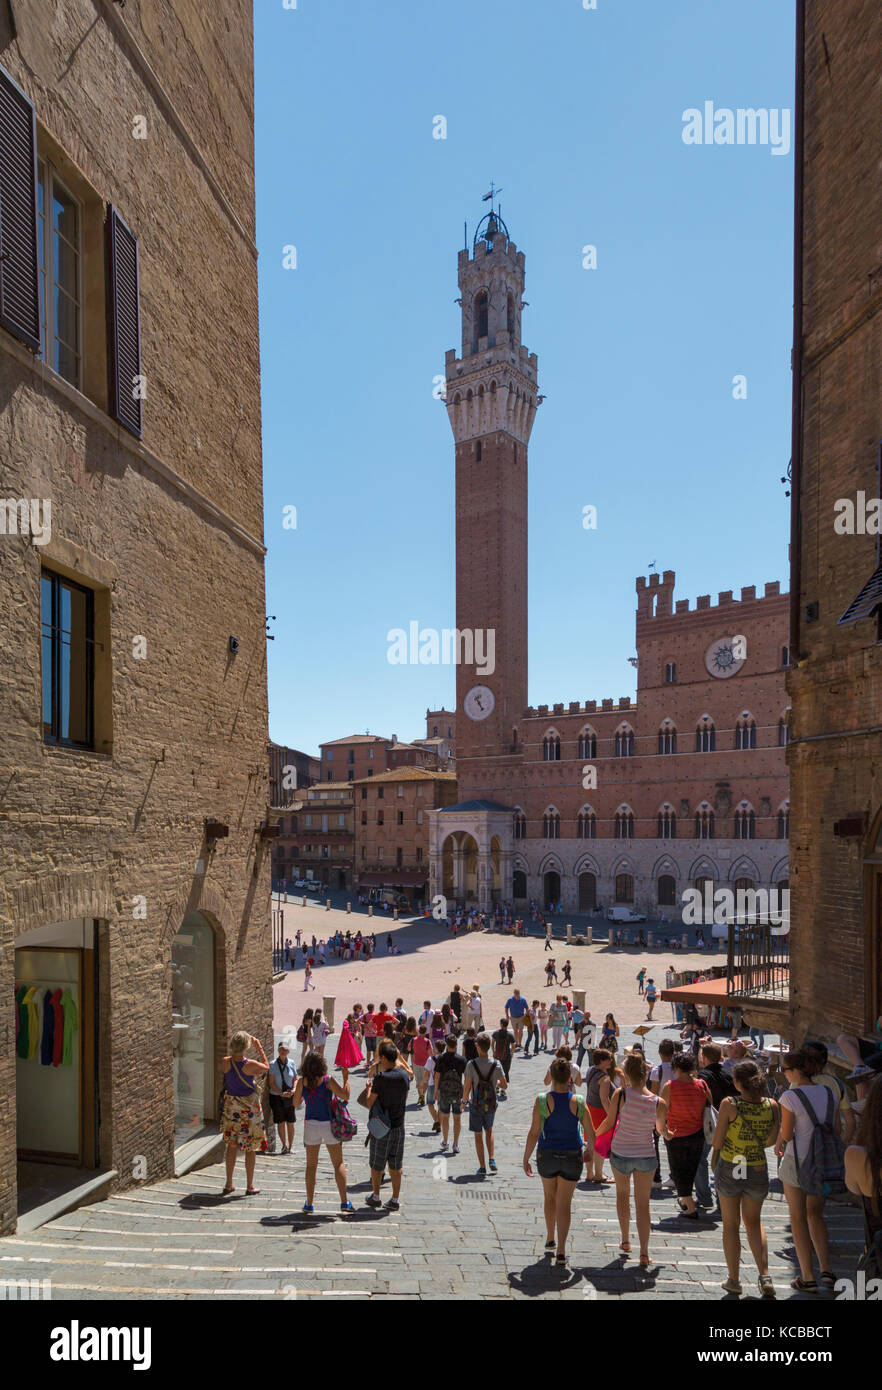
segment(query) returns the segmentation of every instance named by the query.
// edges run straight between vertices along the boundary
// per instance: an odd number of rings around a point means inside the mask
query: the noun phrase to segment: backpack
[[[352,1119],[345,1103],[332,1093],[329,1106],[331,1114],[330,1126],[333,1137],[339,1142],[345,1142],[351,1140],[357,1132],[357,1122]]]
[[[478,1114],[489,1114],[495,1112],[497,1105],[497,1101],[495,1075],[497,1063],[493,1061],[490,1072],[486,1076],[482,1076],[476,1058],[474,1065],[478,1078],[474,1085],[471,1095],[470,1104],[472,1112]]]
[[[302,1043],[307,1040],[307,1031],[305,1026],[301,1024],[296,1033],[296,1041]]]
[[[549,1112],[548,1107],[548,1091],[540,1094],[537,1098],[539,1106],[539,1110],[542,1123],[540,1132],[543,1140],[545,1136],[545,1123],[548,1117]],[[577,1092],[574,1096],[577,1104],[577,1119],[580,1126],[583,1125],[586,1106],[585,1099]]]
[[[440,1084],[438,1088],[438,1099],[445,1104],[455,1104],[461,1101],[463,1090],[462,1074],[456,1067],[446,1067],[440,1071]],[[436,1077],[438,1073],[438,1065],[436,1061]],[[445,1055],[455,1055],[451,1053]]]
[[[796,1157],[796,1145],[794,1140],[794,1153],[800,1186],[807,1194],[819,1196],[831,1196],[845,1191],[844,1176],[844,1146],[838,1134],[834,1132],[833,1124],[836,1108],[832,1092],[826,1091],[826,1115],[820,1121],[811,1103],[799,1087],[793,1092],[812,1121],[813,1129],[807,1153],[802,1160]]]

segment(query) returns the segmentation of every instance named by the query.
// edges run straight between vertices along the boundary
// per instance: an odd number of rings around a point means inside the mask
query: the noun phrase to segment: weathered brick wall
[[[0,711],[0,1206],[0,1229],[12,1225],[15,1211],[15,1111],[13,938],[35,927],[80,916],[102,918],[101,1166],[115,1166],[127,1186],[135,1154],[145,1155],[149,1180],[173,1168],[170,942],[187,910],[202,910],[215,928],[218,946],[218,1056],[232,1027],[244,1025],[272,1046],[268,852],[255,839],[268,802],[266,669],[256,272],[253,244],[237,230],[137,64],[89,0],[16,0],[19,40],[0,50],[0,62],[34,100],[39,120],[103,200],[115,204],[140,239],[143,368],[148,380],[143,451],[99,411],[37,370],[26,352],[0,331],[0,453],[4,495],[52,498],[52,542],[41,550],[22,537],[0,537]],[[250,232],[253,193],[250,7],[242,0],[148,6],[129,0],[123,22],[150,28],[150,62]],[[113,742],[106,754],[50,748],[42,743],[39,580],[41,558],[109,591]],[[231,832],[197,875],[206,816],[226,821]],[[183,31],[199,52],[200,86],[180,56]],[[131,117],[148,115],[148,140],[131,139]],[[133,918],[134,896],[146,897],[147,920]],[[160,476],[163,464],[184,480],[184,490]],[[132,655],[135,636],[147,638],[146,659]],[[104,342],[93,334],[85,354],[103,354]],[[238,656],[228,652],[230,634],[241,639]]]
[[[881,102],[877,56],[882,46],[882,11],[875,0],[809,0],[806,11],[803,405],[802,426],[800,643],[798,665],[789,675],[795,741],[789,752],[792,803],[793,1029],[795,1037],[860,1030],[872,1023],[871,1000],[879,985],[867,976],[872,936],[879,931],[868,902],[871,875],[869,830],[882,805],[882,655],[872,618],[839,628],[837,620],[876,567],[876,536],[836,534],[833,525],[837,498],[878,497],[876,458],[882,431],[882,193],[879,181]],[[848,840],[833,836],[835,820],[865,815],[869,834]],[[805,622],[805,606],[818,603],[818,621]]]

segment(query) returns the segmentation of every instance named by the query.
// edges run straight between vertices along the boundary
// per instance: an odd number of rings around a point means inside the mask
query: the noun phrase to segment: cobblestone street
[[[222,1165],[128,1192],[71,1213],[33,1233],[0,1241],[4,1277],[52,1279],[52,1300],[250,1297],[410,1298],[721,1299],[725,1267],[718,1224],[708,1219],[698,1224],[679,1217],[671,1189],[653,1196],[653,1268],[646,1274],[619,1253],[614,1190],[581,1184],[574,1199],[569,1268],[559,1272],[544,1255],[540,1179],[525,1177],[521,1161],[531,1102],[541,1088],[549,1055],[524,1060],[518,1053],[512,1071],[511,1098],[499,1105],[495,1126],[498,1175],[480,1179],[465,1116],[461,1154],[445,1158],[426,1110],[409,1105],[401,1210],[375,1212],[363,1205],[369,1189],[364,1110],[351,1105],[361,1132],[345,1149],[354,1214],[340,1215],[330,1165],[323,1151],[313,1217],[302,1215],[304,1159],[299,1121],[292,1155],[257,1159],[258,1196],[245,1198],[242,1164],[236,1170],[237,1194],[222,1198]],[[763,1210],[771,1252],[771,1272],[780,1298],[797,1299],[788,1286],[796,1270],[782,1191],[776,1182]],[[852,1276],[861,1246],[862,1218],[853,1207],[827,1205],[836,1273]],[[752,1262],[745,1244],[742,1271],[745,1297],[757,1298]],[[360,1089],[361,1071],[352,1074],[353,1098]]]

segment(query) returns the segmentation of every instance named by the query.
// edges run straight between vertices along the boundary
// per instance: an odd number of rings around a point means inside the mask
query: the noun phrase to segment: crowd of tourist
[[[770,1153],[777,1159],[799,1267],[791,1287],[802,1295],[833,1290],[835,1283],[824,1204],[851,1191],[865,1209],[868,1259],[882,1259],[882,1052],[852,1038],[838,1043],[855,1068],[845,1084],[831,1070],[826,1046],[812,1041],[780,1057],[762,1055],[752,1039],[733,1038],[723,1045],[692,1024],[658,1044],[658,1062],[651,1066],[639,1041],[621,1051],[619,1027],[611,1013],[599,1025],[562,994],[549,1006],[513,990],[498,1020],[485,1020],[480,989],[456,986],[443,1004],[408,1012],[399,997],[393,1007],[356,1004],[342,1023],[332,1072],[324,1053],[331,1031],[320,1009],[307,1009],[295,1035],[301,1051],[295,1068],[287,1036],[269,1064],[258,1041],[242,1031],[233,1036],[225,1062],[222,1125],[227,1150],[225,1195],[232,1192],[237,1153],[244,1152],[247,1195],[253,1195],[255,1155],[268,1150],[260,1092],[263,1077],[283,1153],[291,1152],[297,1111],[303,1109],[305,1213],[312,1213],[320,1149],[327,1147],[343,1211],[351,1212],[343,1147],[358,1129],[358,1111],[350,1115],[350,1072],[364,1068],[363,1086],[356,1102],[366,1113],[371,1188],[367,1205],[382,1207],[381,1186],[388,1171],[392,1191],[385,1208],[400,1208],[407,1104],[427,1110],[443,1156],[459,1156],[463,1115],[467,1115],[478,1179],[498,1172],[493,1121],[512,1084],[523,1084],[514,1060],[554,1051],[532,1111],[521,1161],[524,1173],[533,1176],[533,1157],[542,1184],[547,1254],[565,1265],[573,1199],[578,1183],[615,1185],[621,1257],[630,1257],[633,1220],[641,1268],[651,1269],[652,1190],[673,1188],[680,1217],[710,1230],[711,1218],[720,1220],[727,1295],[742,1295],[742,1226],[756,1269],[757,1290],[764,1299],[776,1297],[761,1211],[770,1185]],[[663,1181],[660,1151],[663,1143],[670,1177]],[[504,983],[510,961],[503,956],[499,969]]]

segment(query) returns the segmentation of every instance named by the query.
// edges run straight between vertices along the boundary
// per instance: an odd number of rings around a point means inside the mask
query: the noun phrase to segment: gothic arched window
[[[624,726],[615,734],[615,757],[629,757],[634,756],[634,732],[629,726]]]
[[[525,839],[527,829],[526,818],[522,812],[518,810],[514,813],[513,820],[513,835],[515,839]]]
[[[660,727],[658,735],[658,753],[661,755],[674,754],[677,752],[677,731],[675,726],[668,721],[664,721],[666,722]]]
[[[543,740],[543,760],[548,761],[555,761],[560,760],[561,755],[560,738],[553,730],[547,734]]]
[[[701,808],[696,812],[695,821],[695,835],[697,839],[710,839],[714,838],[714,812],[707,806]]]
[[[547,839],[552,838],[560,838],[560,816],[555,810],[550,809],[543,815],[543,838]]]
[[[756,724],[752,716],[742,716],[737,722],[735,732],[735,750],[756,749]]]
[[[589,728],[585,728],[579,736],[578,751],[578,755],[580,759],[588,758],[593,760],[597,755],[597,740],[595,732]]]
[[[475,316],[476,336],[479,340],[488,336],[488,321],[489,299],[486,291],[480,291],[477,295],[475,301]]]
[[[696,729],[696,751],[701,752],[709,752],[715,750],[715,727],[712,720],[706,719],[699,724]]]
[[[669,806],[665,806],[658,812],[657,823],[657,835],[659,839],[672,839],[677,837],[677,818],[676,814]]]
[[[634,830],[634,814],[626,808],[617,812],[615,816],[615,838],[620,839],[629,839],[633,838]]]
[[[589,839],[593,839],[597,837],[597,821],[596,814],[590,808],[585,808],[578,814],[577,825],[577,834],[578,838]]]
[[[755,839],[755,814],[753,810],[748,808],[740,808],[735,812],[734,823],[735,834],[734,839]]]

